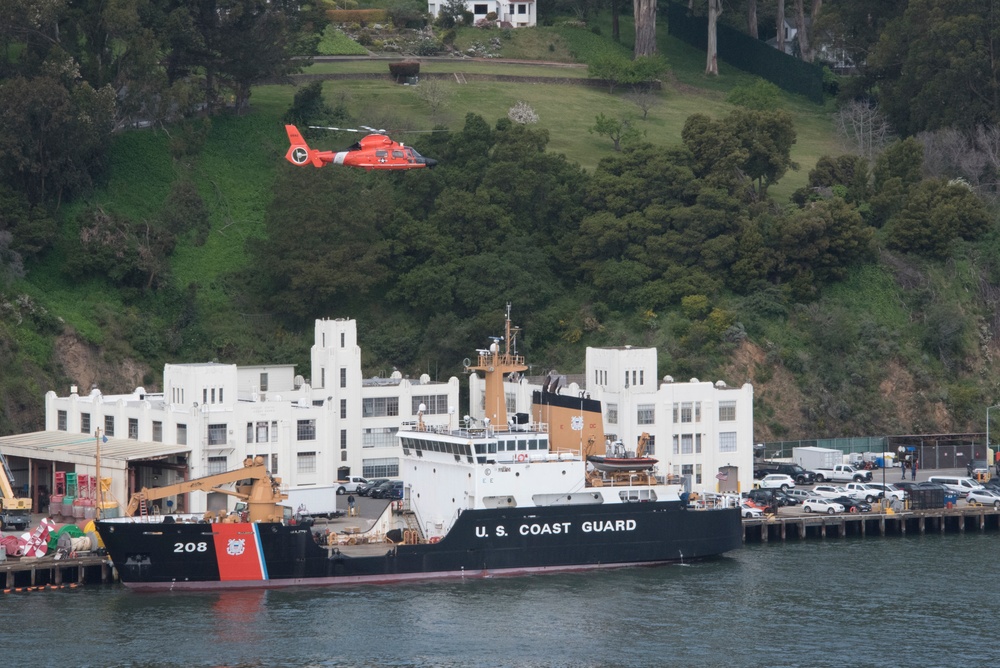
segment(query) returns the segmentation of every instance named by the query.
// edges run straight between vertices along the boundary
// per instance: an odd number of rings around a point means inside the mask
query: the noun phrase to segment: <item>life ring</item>
[[[517,461],[519,462],[523,462],[527,461],[527,455],[524,453],[519,453],[517,456]]]

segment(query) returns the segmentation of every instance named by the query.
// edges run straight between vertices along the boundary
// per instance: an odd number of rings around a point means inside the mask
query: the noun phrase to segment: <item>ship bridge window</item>
[[[531,450],[538,450],[539,448],[539,444],[538,439],[529,439],[528,444],[528,449]]]
[[[497,445],[499,445],[495,442],[491,442],[487,444],[488,446],[488,453],[490,454],[494,454],[498,451]]]
[[[486,452],[485,444],[483,443],[476,443],[475,446],[475,450],[476,454],[485,454]]]

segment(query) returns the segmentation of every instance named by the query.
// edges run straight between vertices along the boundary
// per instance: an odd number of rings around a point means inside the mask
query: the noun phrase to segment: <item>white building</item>
[[[96,388],[82,395],[73,388],[68,396],[46,393],[46,431],[0,438],[0,447],[15,475],[15,487],[31,494],[41,511],[41,488],[53,493],[60,474],[93,475],[97,441],[103,442],[102,477],[112,478],[111,498],[124,506],[132,492],[238,468],[247,456],[263,455],[270,469],[289,488],[327,486],[346,476],[393,477],[400,475],[397,433],[401,422],[415,420],[421,404],[426,425],[458,428],[459,379],[432,383],[426,374],[413,381],[393,372],[389,378],[363,378],[355,320],[316,320],[311,357],[312,382],[295,373],[293,365],[241,366],[217,363],[166,364],[162,394],[138,388],[128,395],[106,395]],[[729,388],[725,383],[656,381],[657,349],[625,347],[587,349],[585,382],[562,388],[562,394],[588,396],[601,402],[605,433],[632,449],[646,432],[661,475],[687,476],[693,491],[735,491],[752,487],[753,387]],[[232,507],[233,498],[220,494],[168,498],[162,510],[197,512]],[[532,391],[541,389],[521,377],[505,384],[507,413],[531,413]],[[483,418],[484,380],[472,374],[469,384],[471,415]]]
[[[486,19],[488,14],[492,13],[496,15],[498,24],[506,23],[516,28],[536,26],[537,20],[537,6],[533,0],[489,0],[485,1],[465,0],[465,8],[474,15],[474,25]],[[428,0],[428,13],[436,18],[447,3],[443,0]]]
[[[642,433],[650,434],[650,455],[658,458],[659,474],[688,477],[692,491],[709,492],[750,490],[753,478],[753,387],[749,384],[733,389],[721,381],[714,383],[692,379],[688,382],[676,382],[669,376],[657,382],[657,349],[626,346],[618,348],[587,348],[585,384],[572,383],[561,390],[561,394],[586,396],[602,402],[605,432],[633,451]],[[542,388],[522,378],[506,385],[508,413],[530,412],[532,392]],[[482,380],[474,375],[470,381],[470,404],[474,418],[483,416],[484,389]]]
[[[296,374],[293,365],[245,366],[215,363],[165,364],[162,393],[150,393],[139,387],[129,395],[104,395],[98,388],[83,396],[74,391],[62,398],[51,391],[46,394],[46,432],[63,432],[92,448],[94,432],[99,429],[119,447],[124,439],[138,442],[128,466],[108,466],[101,476],[113,475],[112,494],[123,506],[134,490],[227,471],[240,466],[246,456],[264,455],[270,469],[288,487],[326,486],[345,476],[392,477],[399,475],[398,445],[394,436],[402,420],[415,420],[420,405],[425,405],[424,422],[446,426],[453,418],[459,397],[459,380],[453,377],[446,382],[431,382],[427,375],[412,381],[394,372],[390,378],[362,379],[360,347],[357,342],[356,320],[316,320],[314,344],[311,351],[312,384]],[[231,497],[215,494],[172,499],[171,508],[192,512],[231,507]],[[54,479],[42,472],[34,483],[54,489]],[[143,443],[159,456],[153,461],[142,457]]]

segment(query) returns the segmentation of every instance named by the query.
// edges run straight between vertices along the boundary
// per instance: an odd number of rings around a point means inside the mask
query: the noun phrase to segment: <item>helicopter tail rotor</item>
[[[333,156],[331,152],[323,152],[310,149],[306,142],[297,128],[293,125],[286,125],[285,128],[291,146],[285,156],[288,161],[297,166],[303,166],[310,164],[318,168],[323,166],[333,160]]]

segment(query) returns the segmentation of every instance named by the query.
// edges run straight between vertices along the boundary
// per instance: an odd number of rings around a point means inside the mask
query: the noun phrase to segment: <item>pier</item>
[[[761,543],[814,538],[879,537],[913,534],[1000,531],[1000,510],[984,506],[955,507],[924,510],[908,510],[892,513],[885,512],[853,513],[826,515],[800,513],[775,515],[743,520],[744,534],[744,543]]]
[[[0,562],[0,581],[3,585],[2,592],[7,593],[40,588],[58,588],[88,584],[110,583],[117,580],[116,574],[107,556],[88,555],[71,558],[57,559],[51,556],[36,558],[23,557],[19,559]]]

